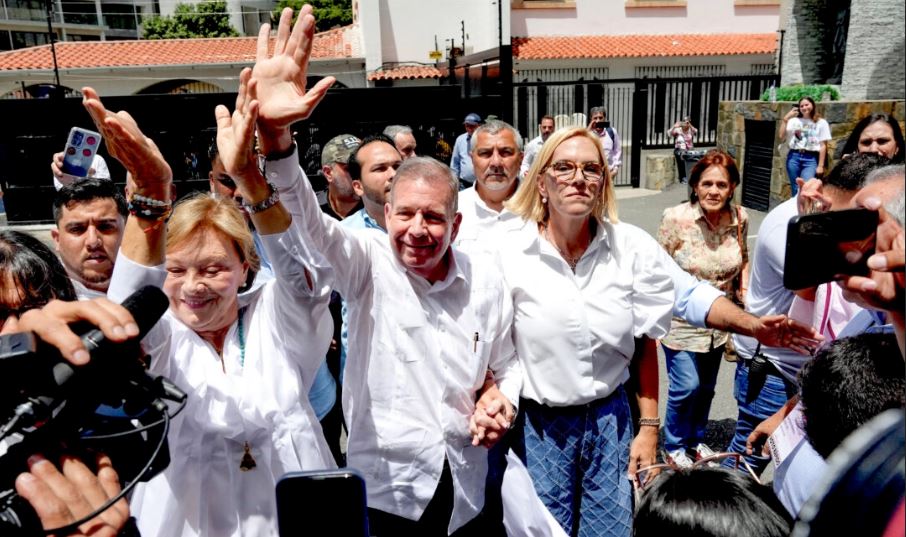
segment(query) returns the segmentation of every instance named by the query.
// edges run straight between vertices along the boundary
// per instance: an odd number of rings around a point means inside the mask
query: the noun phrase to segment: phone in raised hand
[[[102,137],[99,133],[78,127],[73,127],[70,131],[64,151],[62,170],[64,174],[67,174],[74,177],[87,177],[95,156],[100,145]]]
[[[846,210],[815,213],[795,217],[788,223],[783,282],[786,289],[797,290],[804,289],[833,280],[841,275],[867,275],[869,271],[866,262],[875,250],[875,236],[878,225],[878,213],[867,209],[850,209]]]

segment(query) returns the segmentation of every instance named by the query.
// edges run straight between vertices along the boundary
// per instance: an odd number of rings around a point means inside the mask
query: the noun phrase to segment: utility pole
[[[54,69],[54,76],[56,88],[54,94],[59,94],[61,90],[59,72],[55,48],[56,35],[53,29],[52,23],[53,7],[53,0],[46,0],[45,4],[46,8],[48,31],[48,36],[50,40],[50,44]]]

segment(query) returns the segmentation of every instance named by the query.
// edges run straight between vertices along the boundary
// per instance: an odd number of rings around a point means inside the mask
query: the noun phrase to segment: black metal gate
[[[588,110],[594,106],[604,106],[608,111],[608,119],[621,137],[624,164],[615,180],[616,185],[639,187],[641,181],[641,152],[646,149],[664,149],[673,147],[673,142],[667,131],[678,120],[687,114],[698,129],[696,144],[703,146],[713,146],[716,142],[719,102],[727,100],[757,100],[770,85],[778,82],[777,75],[746,75],[685,78],[647,78],[592,80],[514,82],[514,124],[528,139],[536,136],[540,118],[547,114],[573,124],[588,120]]]
[[[773,163],[773,147],[776,125],[774,121],[745,120],[745,154],[744,159],[741,202],[743,206],[765,212],[769,210],[771,180]]]

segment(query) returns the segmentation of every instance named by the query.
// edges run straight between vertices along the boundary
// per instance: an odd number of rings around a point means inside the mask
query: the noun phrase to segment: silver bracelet
[[[243,207],[251,214],[257,214],[273,207],[280,201],[279,192],[274,184],[270,182],[266,182],[269,189],[269,194],[267,198],[253,205],[249,205],[243,202]]]

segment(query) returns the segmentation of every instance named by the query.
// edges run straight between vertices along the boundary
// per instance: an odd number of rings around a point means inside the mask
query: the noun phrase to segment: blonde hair
[[[212,231],[220,234],[232,243],[241,261],[248,262],[250,269],[256,272],[260,269],[260,261],[255,249],[253,236],[236,202],[231,198],[216,196],[206,193],[198,193],[182,200],[176,204],[167,225],[166,247],[168,251],[179,245],[198,239],[206,231]]]
[[[597,150],[599,160],[604,170],[604,185],[594,203],[591,214],[598,220],[607,220],[614,223],[618,222],[618,217],[614,190],[603,147],[598,135],[584,127],[575,127],[560,130],[553,133],[543,146],[513,197],[505,203],[506,208],[525,219],[537,222],[546,222],[549,217],[547,204],[543,202],[538,186],[538,180],[551,163],[556,148],[567,140],[576,137],[584,137],[592,141]]]

